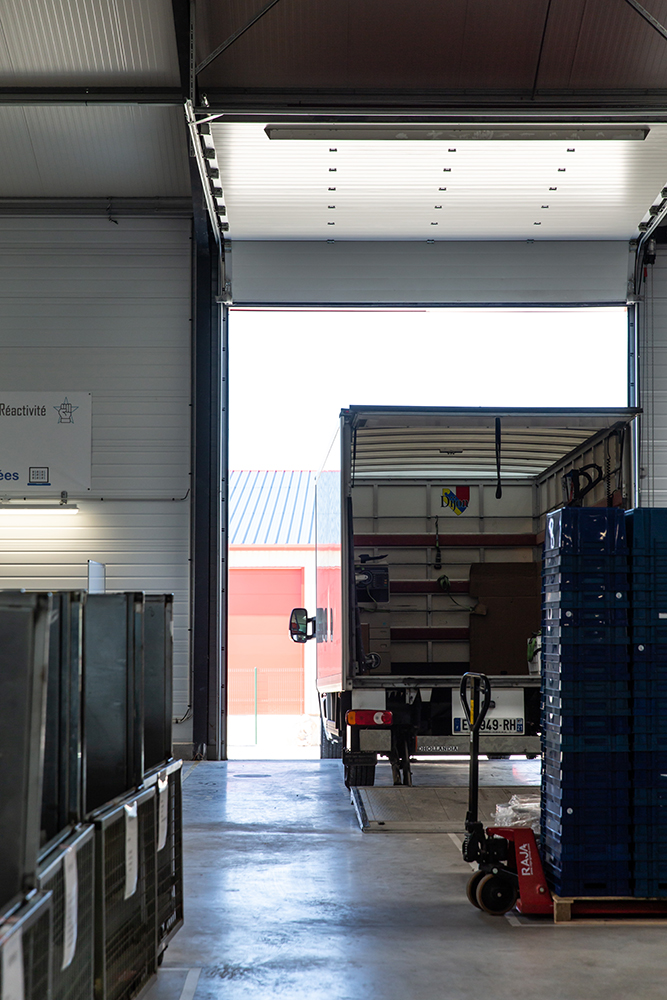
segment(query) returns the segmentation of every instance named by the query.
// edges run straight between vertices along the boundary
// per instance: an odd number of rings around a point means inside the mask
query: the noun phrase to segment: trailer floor
[[[471,868],[462,861],[456,835],[398,833],[387,837],[362,835],[344,785],[340,761],[255,761],[186,765],[184,790],[186,923],[169,946],[157,979],[144,1000],[360,1000],[418,1000],[424,996],[447,1000],[517,1000],[651,1000],[664,995],[667,963],[666,922],[586,920],[556,925],[548,918],[491,917],[470,906],[464,893]],[[430,776],[433,764],[416,767],[416,782],[461,787],[466,765],[453,762],[437,766],[437,779]],[[483,783],[492,771],[496,784],[511,788],[513,771],[534,765],[511,761],[481,764]]]

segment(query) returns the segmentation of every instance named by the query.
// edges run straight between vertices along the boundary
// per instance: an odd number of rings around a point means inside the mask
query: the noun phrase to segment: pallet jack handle
[[[469,804],[466,819],[466,830],[469,831],[472,826],[478,822],[479,772],[479,737],[481,728],[491,703],[491,685],[487,676],[479,673],[466,672],[461,678],[460,697],[464,713],[468,723],[470,738]]]

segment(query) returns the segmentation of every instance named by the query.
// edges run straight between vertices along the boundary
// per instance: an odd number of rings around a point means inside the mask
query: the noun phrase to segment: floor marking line
[[[192,772],[202,761],[198,761],[194,763],[193,764],[186,773],[184,773],[182,780],[184,783],[187,778]]]
[[[513,914],[508,911],[505,915],[506,920],[514,927],[521,927],[522,925],[518,918]]]
[[[202,970],[201,968],[191,968],[186,977],[185,981],[179,1000],[193,1000]]]
[[[463,838],[453,833],[449,833],[448,835],[459,851],[461,851],[463,842]],[[466,862],[463,863],[467,863],[472,871],[477,871],[477,864]],[[464,860],[462,857],[462,861]]]

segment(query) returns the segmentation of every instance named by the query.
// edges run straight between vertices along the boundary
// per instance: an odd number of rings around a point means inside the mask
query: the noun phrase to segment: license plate
[[[492,691],[492,704],[482,724],[480,733],[491,735],[521,736],[525,734],[524,707],[524,689],[502,690]],[[452,734],[469,733],[468,724],[457,692],[452,692]]]
[[[525,730],[523,718],[510,718],[488,717],[483,720],[480,730],[480,734],[505,735],[523,735]],[[455,716],[453,719],[453,734],[470,732],[466,717],[459,717]]]

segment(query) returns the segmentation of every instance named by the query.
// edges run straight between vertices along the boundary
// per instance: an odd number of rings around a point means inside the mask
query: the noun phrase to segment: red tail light
[[[346,713],[346,721],[348,725],[378,726],[391,725],[393,721],[393,715],[391,711],[361,710],[351,710]]]

